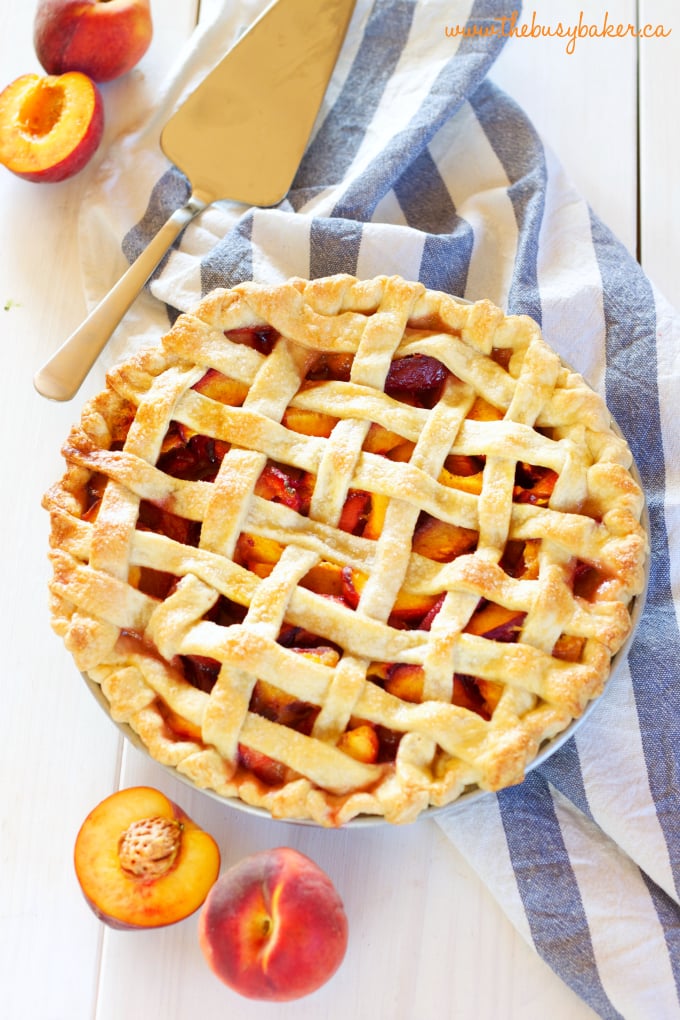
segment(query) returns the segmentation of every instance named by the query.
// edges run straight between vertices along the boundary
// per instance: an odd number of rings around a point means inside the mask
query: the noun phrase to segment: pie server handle
[[[193,193],[185,205],[175,211],[118,281],[75,331],[34,376],[34,386],[40,395],[53,400],[66,401],[74,396],[116,328],[177,237],[192,219],[205,208],[208,203]]]

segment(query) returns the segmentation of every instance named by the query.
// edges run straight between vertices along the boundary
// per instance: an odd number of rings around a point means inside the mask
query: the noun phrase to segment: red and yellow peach
[[[146,52],[151,42],[153,29],[149,0],[39,0],[34,21],[34,48],[43,67],[50,75],[76,70],[81,71],[97,82],[109,81],[125,74],[137,64]]]
[[[281,847],[250,855],[224,872],[208,894],[199,918],[199,941],[210,968],[223,983],[247,998],[282,1002],[300,998],[314,991],[330,979],[342,962],[347,947],[348,925],[342,901],[330,878],[308,857],[291,848]]]

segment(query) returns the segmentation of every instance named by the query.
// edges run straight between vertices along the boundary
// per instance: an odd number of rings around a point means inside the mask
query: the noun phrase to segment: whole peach
[[[43,182],[58,182],[72,176],[84,168],[96,151],[102,138],[104,125],[103,103],[97,86],[84,74],[73,72],[57,76],[22,75],[0,93],[0,162],[16,175],[30,181]]]
[[[81,71],[97,82],[107,81],[120,77],[136,65],[148,49],[152,38],[152,21],[149,0],[39,0],[34,21],[34,45],[37,56],[45,70],[52,74],[59,74],[73,70]]]
[[[347,948],[348,924],[342,901],[330,878],[308,857],[291,848],[281,847],[250,855],[223,873],[208,894],[199,918],[199,941],[209,966],[224,983],[245,997],[279,1002],[293,1000],[311,993],[330,979],[342,962]]]

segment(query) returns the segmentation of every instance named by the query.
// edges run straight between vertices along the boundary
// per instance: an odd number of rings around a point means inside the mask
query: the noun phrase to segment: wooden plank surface
[[[619,39],[577,38],[571,51],[571,37],[544,36],[517,38],[506,45],[490,76],[516,100],[527,113],[547,146],[555,153],[573,182],[604,222],[612,226],[631,253],[637,252],[637,160],[636,137],[637,103],[637,44],[632,35]],[[556,31],[560,22],[567,31],[582,25],[600,27],[607,15],[619,25],[636,22],[636,0],[562,0],[558,3],[524,3],[524,23]]]
[[[640,41],[640,141],[639,156],[640,178],[640,260],[649,277],[675,308],[680,308],[680,261],[678,257],[678,239],[680,235],[680,132],[678,126],[680,111],[680,5],[674,0],[639,0],[639,24],[661,27],[666,35]]]

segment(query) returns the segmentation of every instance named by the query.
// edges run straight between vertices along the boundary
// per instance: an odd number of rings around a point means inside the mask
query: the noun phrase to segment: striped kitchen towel
[[[295,275],[317,277],[340,271],[363,277],[394,273],[467,298],[488,297],[510,312],[533,315],[557,351],[603,393],[633,450],[647,494],[653,554],[647,607],[627,657],[585,725],[521,785],[438,817],[442,829],[484,880],[528,943],[602,1018],[680,1019],[680,717],[678,701],[680,554],[680,442],[672,414],[680,376],[680,318],[655,290],[632,258],[577,194],[518,106],[488,80],[487,73],[505,40],[494,27],[519,8],[518,0],[360,0],[306,155],[287,199],[274,209],[253,209],[226,202],[215,204],[191,225],[103,356],[110,363],[131,349],[213,287],[252,279],[269,282]],[[102,163],[81,218],[86,286],[93,301],[113,282],[102,274],[116,262],[101,257],[106,241],[132,259],[162,222],[188,195],[187,181],[161,157],[157,132],[179,98],[265,5],[257,0],[228,4],[191,39],[149,115],[111,147],[111,158]],[[467,25],[467,33],[447,35],[446,26]]]

